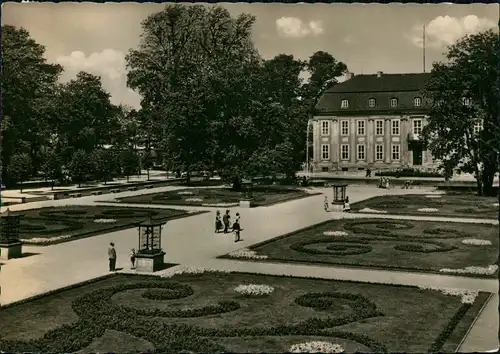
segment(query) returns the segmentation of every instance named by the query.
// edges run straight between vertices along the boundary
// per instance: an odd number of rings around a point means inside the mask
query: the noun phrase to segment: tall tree
[[[31,175],[32,167],[32,159],[28,153],[17,153],[12,156],[7,170],[11,179],[12,180],[20,183],[20,191],[22,194],[22,183],[28,180]]]
[[[491,30],[474,35],[467,35],[448,48],[445,62],[435,63],[425,90],[425,95],[430,105],[429,120],[423,131],[423,137],[434,156],[442,160],[442,168],[473,173],[476,179],[478,195],[493,193],[492,185],[495,173],[499,171],[499,151],[500,131],[498,118],[499,98],[498,78],[499,74],[498,34]]]
[[[89,154],[84,150],[77,150],[72,156],[70,161],[68,165],[69,174],[73,182],[77,182],[79,188],[82,182],[86,181],[92,173],[93,166],[92,161]]]
[[[44,175],[46,180],[51,178],[51,190],[54,186],[54,180],[59,179],[62,183],[62,176],[63,178],[62,169],[62,161],[60,156],[53,150],[50,150],[45,152],[42,156],[42,161],[41,170]]]
[[[2,104],[2,180],[8,184],[7,171],[11,156],[24,146],[33,162],[32,167],[34,173],[39,166],[39,161],[38,157],[41,146],[46,144],[49,137],[48,131],[50,126],[49,119],[54,105],[53,96],[57,80],[63,68],[58,65],[48,64],[44,57],[45,47],[35,42],[30,36],[29,32],[24,29],[4,24],[2,28],[2,69],[1,76]]]

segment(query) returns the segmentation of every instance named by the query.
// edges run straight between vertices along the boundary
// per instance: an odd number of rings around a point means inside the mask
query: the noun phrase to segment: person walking
[[[327,213],[329,210],[328,198],[326,195],[324,198],[324,208]]]
[[[224,234],[228,233],[228,229],[230,224],[230,210],[226,210],[226,212],[223,217],[224,229]]]
[[[219,230],[223,228],[221,220],[220,212],[218,209],[216,213],[215,228],[215,232],[218,233],[219,233]]]
[[[116,251],[114,247],[115,245],[112,241],[109,248],[108,249],[109,267],[109,271],[113,273],[116,269],[116,260],[117,256],[116,255]]]
[[[136,252],[134,248],[132,248],[129,257],[130,255],[131,269],[135,269]]]
[[[236,213],[236,219],[232,227],[233,231],[235,234],[235,242],[239,242],[241,240],[240,237],[241,226],[240,221],[240,214],[238,213]]]

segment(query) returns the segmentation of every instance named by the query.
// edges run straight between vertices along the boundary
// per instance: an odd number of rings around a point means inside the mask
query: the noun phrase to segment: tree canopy
[[[474,173],[478,187],[478,193],[491,194],[494,175],[499,171],[499,148],[500,134],[498,117],[499,97],[498,76],[499,78],[498,34],[491,30],[477,34],[465,36],[455,44],[449,47],[446,56],[446,62],[435,63],[424,93],[430,105],[428,124],[424,127],[423,136],[433,155],[440,159],[445,170]]]

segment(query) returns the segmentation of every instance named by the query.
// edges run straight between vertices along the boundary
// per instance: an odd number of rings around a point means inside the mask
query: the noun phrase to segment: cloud
[[[140,96],[126,86],[126,66],[125,55],[123,52],[112,49],[105,49],[100,52],[94,52],[87,56],[86,54],[80,51],[72,51],[69,55],[57,57],[56,61],[64,67],[65,71],[61,80],[66,81],[75,77],[78,72],[85,71],[95,75],[101,76],[103,88],[111,94],[111,101],[115,104],[123,103],[138,108],[140,107]]]
[[[475,34],[498,26],[495,22],[486,18],[480,18],[474,15],[469,15],[461,18],[446,16],[438,16],[426,24],[426,46],[437,48],[442,48],[451,45],[464,36],[468,34]],[[419,47],[423,47],[423,29],[421,24],[413,27],[411,34],[407,35],[414,45]]]
[[[305,37],[310,35],[315,36],[321,35],[324,31],[321,21],[310,21],[307,23],[303,22],[301,19],[293,17],[282,17],[276,20],[276,28],[278,32],[281,36],[295,38],[300,38]]]
[[[349,35],[345,36],[343,40],[345,42],[343,43],[349,44],[353,44],[357,43],[357,39],[352,35]]]

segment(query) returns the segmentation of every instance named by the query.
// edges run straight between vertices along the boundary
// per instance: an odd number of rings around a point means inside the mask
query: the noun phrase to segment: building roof
[[[372,75],[359,75],[334,86],[326,91],[319,101],[316,107],[319,111],[319,115],[332,114],[346,116],[365,114],[402,114],[407,113],[420,114],[426,112],[426,102],[422,97],[421,90],[425,88],[425,84],[430,75],[426,73],[419,74],[382,74],[379,78],[376,74]],[[414,107],[414,98],[419,97],[422,99],[422,107]],[[348,100],[348,108],[341,108],[341,100]],[[393,98],[397,99],[397,107],[391,107],[391,101]],[[369,99],[375,99],[375,107],[369,107]]]
[[[326,93],[356,93],[379,92],[410,91],[419,91],[423,89],[430,75],[429,73],[417,73],[395,74],[388,74],[382,73],[379,78],[377,74],[369,75],[357,75],[350,79],[336,85],[327,90]]]

